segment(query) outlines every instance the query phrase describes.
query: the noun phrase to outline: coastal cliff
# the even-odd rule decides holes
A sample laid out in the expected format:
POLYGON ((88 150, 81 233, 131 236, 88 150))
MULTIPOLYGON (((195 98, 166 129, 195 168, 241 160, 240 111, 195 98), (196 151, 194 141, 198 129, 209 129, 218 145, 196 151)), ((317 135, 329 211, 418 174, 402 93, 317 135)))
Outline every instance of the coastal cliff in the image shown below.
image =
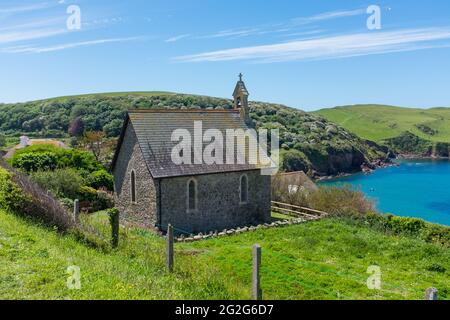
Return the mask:
POLYGON ((450 150, 450 143, 438 142, 434 142, 423 139, 416 135, 408 131, 407 131, 399 136, 394 138, 385 140, 384 143, 395 152, 397 156, 405 158, 449 158, 450 150))
POLYGON ((328 109, 323 109, 313 113, 324 117, 328 120, 339 124, 346 129, 362 138, 374 141, 378 144, 387 147, 390 151, 390 156, 405 158, 448 158, 450 153, 450 108, 432 108, 426 109, 410 108, 382 105, 355 105, 351 106, 344 106, 328 109))

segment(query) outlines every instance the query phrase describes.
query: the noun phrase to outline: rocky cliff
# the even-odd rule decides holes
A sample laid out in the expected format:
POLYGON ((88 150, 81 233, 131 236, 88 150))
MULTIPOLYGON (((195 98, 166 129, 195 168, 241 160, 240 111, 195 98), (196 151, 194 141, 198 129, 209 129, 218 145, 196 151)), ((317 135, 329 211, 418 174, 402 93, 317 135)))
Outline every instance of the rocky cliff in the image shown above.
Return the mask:
POLYGON ((421 138, 408 131, 406 131, 399 136, 391 139, 387 139, 383 142, 392 149, 397 155, 405 157, 427 157, 444 158, 448 158, 450 154, 450 143, 439 142, 435 143, 421 138))

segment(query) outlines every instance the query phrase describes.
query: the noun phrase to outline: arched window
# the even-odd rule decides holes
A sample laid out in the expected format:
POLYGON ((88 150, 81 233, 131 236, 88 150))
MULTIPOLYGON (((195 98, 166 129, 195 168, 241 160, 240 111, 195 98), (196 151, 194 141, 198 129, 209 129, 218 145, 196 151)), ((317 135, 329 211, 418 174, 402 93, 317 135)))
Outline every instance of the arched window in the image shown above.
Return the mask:
POLYGON ((192 212, 197 210, 197 201, 198 203, 197 196, 197 183, 195 179, 190 179, 187 184, 187 210, 188 212, 192 212))
POLYGON ((133 169, 131 172, 130 184, 131 182, 131 201, 132 203, 136 203, 136 179, 135 172, 133 169))
POLYGON ((241 204, 245 204, 248 203, 248 178, 245 174, 240 177, 240 202, 241 204))

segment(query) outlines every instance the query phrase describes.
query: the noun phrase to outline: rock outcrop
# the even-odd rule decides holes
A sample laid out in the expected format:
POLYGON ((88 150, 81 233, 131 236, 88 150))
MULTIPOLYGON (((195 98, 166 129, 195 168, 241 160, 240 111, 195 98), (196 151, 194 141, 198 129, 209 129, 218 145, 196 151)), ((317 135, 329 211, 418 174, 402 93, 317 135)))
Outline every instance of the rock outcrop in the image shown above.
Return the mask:
POLYGON ((384 143, 390 147, 396 154, 402 157, 423 157, 444 158, 448 158, 450 155, 450 143, 440 142, 435 143, 421 138, 416 135, 412 133, 407 131, 397 137, 390 139, 385 140, 384 143))

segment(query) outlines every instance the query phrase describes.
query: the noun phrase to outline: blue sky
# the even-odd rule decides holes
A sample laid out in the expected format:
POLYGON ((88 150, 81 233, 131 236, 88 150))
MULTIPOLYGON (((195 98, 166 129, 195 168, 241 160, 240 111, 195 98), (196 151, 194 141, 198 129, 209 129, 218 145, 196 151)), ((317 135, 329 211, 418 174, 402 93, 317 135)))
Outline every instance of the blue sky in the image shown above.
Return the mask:
POLYGON ((282 103, 305 110, 359 103, 376 103, 415 107, 450 106, 450 4, 449 0, 417 1, 390 0, 386 1, 273 0, 146 0, 115 1, 109 0, 50 0, 20 1, 0 0, 0 102, 26 101, 57 96, 99 92, 128 91, 168 91, 230 97, 239 72, 243 72, 252 100, 282 103), (372 5, 381 7, 381 30, 367 29, 367 8, 372 5), (81 30, 68 30, 66 22, 70 15, 66 11, 71 4, 81 9, 81 30))

